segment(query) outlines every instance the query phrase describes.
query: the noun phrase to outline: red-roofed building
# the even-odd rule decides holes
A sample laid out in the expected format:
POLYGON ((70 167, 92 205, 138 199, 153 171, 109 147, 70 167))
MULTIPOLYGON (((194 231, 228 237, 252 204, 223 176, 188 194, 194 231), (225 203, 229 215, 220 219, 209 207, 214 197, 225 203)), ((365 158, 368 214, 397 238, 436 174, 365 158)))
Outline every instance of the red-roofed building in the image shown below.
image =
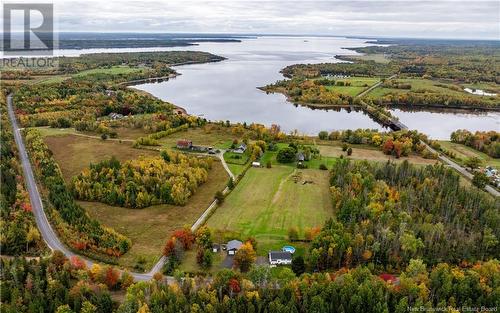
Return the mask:
POLYGON ((385 273, 381 274, 380 273, 379 278, 380 278, 386 282, 393 284, 398 284, 399 282, 399 278, 391 274, 385 273))
POLYGON ((177 148, 180 149, 191 149, 192 147, 192 141, 186 140, 181 140, 177 141, 177 148))

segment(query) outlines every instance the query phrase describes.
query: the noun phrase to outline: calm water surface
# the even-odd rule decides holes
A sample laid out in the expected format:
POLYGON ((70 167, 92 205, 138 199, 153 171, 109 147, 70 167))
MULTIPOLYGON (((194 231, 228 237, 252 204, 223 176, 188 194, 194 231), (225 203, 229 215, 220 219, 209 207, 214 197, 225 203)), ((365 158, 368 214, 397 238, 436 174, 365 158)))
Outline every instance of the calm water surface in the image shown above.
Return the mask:
MULTIPOLYGON (((286 132, 297 130, 301 133, 316 134, 322 130, 367 128, 382 130, 381 126, 361 112, 315 110, 291 104, 280 94, 267 94, 256 88, 284 78, 279 72, 284 66, 299 63, 339 62, 333 58, 337 54, 357 54, 342 48, 367 46, 365 40, 334 37, 261 37, 254 39, 246 39, 239 43, 201 43, 197 46, 181 47, 64 50, 57 51, 56 55, 74 56, 86 53, 117 52, 189 50, 205 51, 226 57, 224 62, 179 66, 175 69, 183 75, 160 83, 138 85, 134 87, 146 91, 160 98, 185 108, 191 114, 202 116, 210 120, 229 120, 233 122, 258 122, 266 125, 277 124, 286 132)), ((500 130, 500 113, 490 113, 416 112, 409 112, 393 109, 392 113, 411 129, 417 129, 435 139, 448 139, 451 132, 461 127, 472 131, 481 130, 500 130)))
POLYGON ((257 39, 249 39, 239 43, 203 43, 195 47, 189 47, 190 50, 206 51, 226 57, 225 61, 214 63, 179 66, 175 69, 183 75, 165 82, 139 85, 134 87, 147 91, 160 98, 185 108, 189 113, 201 116, 211 120, 229 120, 235 122, 255 122, 267 125, 278 124, 286 132, 297 130, 302 133, 315 134, 321 130, 327 130, 353 128, 365 128, 382 129, 379 125, 362 112, 349 112, 345 110, 333 111, 315 110, 291 104, 280 94, 268 94, 256 88, 284 78, 279 72, 286 65, 298 63, 336 62, 334 54, 355 54, 342 48, 366 45, 363 40, 355 39, 333 38, 262 37, 257 39))
MULTIPOLYGON (((322 130, 349 129, 363 128, 382 129, 379 125, 362 112, 332 111, 316 110, 291 104, 280 94, 267 94, 255 88, 284 78, 279 72, 285 66, 298 63, 338 62, 333 57, 337 54, 356 54, 351 51, 342 48, 366 46, 365 40, 339 38, 261 37, 256 39, 245 40, 240 43, 203 43, 195 47, 189 47, 190 50, 206 51, 229 58, 225 61, 216 63, 180 66, 176 68, 182 75, 165 82, 139 85, 135 87, 149 92, 158 97, 186 108, 189 113, 205 117, 211 120, 229 120, 235 122, 258 122, 266 125, 277 124, 287 132, 297 129, 300 133, 315 134, 322 130)), ((407 112, 399 110, 391 110, 409 129, 416 129, 436 139, 448 139, 451 132, 460 128, 472 130, 500 130, 500 113, 483 113, 479 114, 455 113, 407 112)))

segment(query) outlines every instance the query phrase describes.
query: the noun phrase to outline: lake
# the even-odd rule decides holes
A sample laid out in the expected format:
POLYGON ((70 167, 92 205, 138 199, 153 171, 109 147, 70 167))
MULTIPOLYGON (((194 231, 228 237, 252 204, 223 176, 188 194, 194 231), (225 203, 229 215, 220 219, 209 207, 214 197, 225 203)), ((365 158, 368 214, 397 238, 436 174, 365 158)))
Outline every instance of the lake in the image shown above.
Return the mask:
MULTIPOLYGON (((323 130, 354 129, 359 128, 384 129, 362 112, 339 110, 316 110, 290 104, 282 94, 268 94, 256 88, 284 78, 279 71, 287 65, 303 63, 340 62, 333 57, 338 54, 357 54, 344 48, 367 46, 366 40, 360 39, 336 37, 288 37, 264 36, 235 42, 218 43, 214 42, 203 42, 196 46, 182 47, 95 49, 72 50, 56 50, 55 55, 75 56, 87 53, 189 50, 205 51, 226 57, 225 61, 214 63, 177 66, 176 70, 183 75, 160 83, 142 84, 134 87, 149 92, 159 98, 173 103, 186 109, 188 113, 204 117, 212 121, 227 120, 234 122, 255 122, 267 125, 278 124, 286 132, 297 130, 301 133, 314 135, 323 130)), ((435 139, 448 139, 451 132, 457 129, 464 128, 474 131, 479 130, 500 130, 500 112, 487 113, 425 112, 407 112, 395 109, 392 113, 411 129, 416 129, 435 139)))
POLYGON ((183 75, 160 83, 143 84, 134 87, 148 92, 164 100, 169 101, 186 109, 188 113, 204 117, 210 120, 229 120, 233 122, 255 122, 267 125, 277 124, 286 132, 297 130, 301 133, 316 134, 321 130, 327 130, 353 128, 363 128, 382 129, 379 125, 362 112, 349 112, 345 110, 332 111, 315 110, 290 104, 282 94, 268 94, 256 88, 284 78, 279 72, 284 67, 291 64, 302 63, 336 62, 334 54, 356 54, 341 47, 365 46, 364 40, 355 39, 333 38, 261 37, 257 39, 244 40, 240 43, 204 43, 188 49, 209 52, 226 57, 225 61, 214 63, 179 66, 175 69, 183 75))
MULTIPOLYGON (((143 84, 134 87, 148 92, 164 100, 169 101, 184 108, 191 114, 202 116, 212 121, 227 120, 234 122, 255 122, 267 125, 278 124, 286 133, 297 129, 300 133, 315 134, 322 130, 326 130, 366 128, 383 130, 383 128, 362 112, 339 110, 315 110, 305 107, 292 105, 282 94, 267 94, 256 88, 284 78, 279 72, 284 66, 299 63, 339 62, 333 57, 338 54, 357 54, 342 48, 366 46, 365 40, 331 37, 260 37, 255 39, 246 39, 239 43, 202 43, 187 49, 205 51, 226 57, 226 61, 215 63, 178 66, 176 70, 183 74, 173 79, 159 83, 143 84)), ((466 128, 472 131, 479 130, 500 130, 500 112, 479 114, 446 112, 441 113, 419 112, 404 112, 400 110, 392 110, 394 114, 411 129, 417 129, 435 139, 448 139, 451 132, 460 128, 466 128)), ((184 50, 177 47, 164 50, 184 50)))

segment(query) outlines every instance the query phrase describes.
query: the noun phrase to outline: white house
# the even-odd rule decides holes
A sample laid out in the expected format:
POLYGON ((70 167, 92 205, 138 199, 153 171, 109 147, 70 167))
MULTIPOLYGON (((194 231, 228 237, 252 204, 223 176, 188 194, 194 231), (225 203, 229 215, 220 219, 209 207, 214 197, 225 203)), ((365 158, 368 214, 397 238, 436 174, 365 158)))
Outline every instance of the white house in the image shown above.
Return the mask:
POLYGON ((274 266, 279 265, 288 265, 292 263, 292 255, 290 252, 280 251, 270 251, 269 254, 269 263, 274 266))
POLYGON ((243 143, 235 149, 232 151, 235 153, 243 154, 246 150, 247 148, 246 144, 243 144, 243 143))

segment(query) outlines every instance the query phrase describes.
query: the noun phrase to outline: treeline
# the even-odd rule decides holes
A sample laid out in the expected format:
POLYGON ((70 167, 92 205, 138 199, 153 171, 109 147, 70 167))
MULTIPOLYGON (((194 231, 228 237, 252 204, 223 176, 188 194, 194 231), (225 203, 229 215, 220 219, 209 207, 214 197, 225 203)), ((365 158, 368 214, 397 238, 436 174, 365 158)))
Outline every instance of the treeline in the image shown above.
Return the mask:
POLYGON ((136 147, 143 145, 148 146, 159 146, 160 144, 157 140, 172 134, 181 131, 186 130, 190 127, 189 123, 187 123, 176 127, 163 130, 153 133, 147 136, 141 137, 135 140, 134 145, 136 147))
POLYGON ((462 187, 457 173, 441 165, 421 167, 412 166, 406 161, 399 165, 389 163, 383 164, 363 162, 351 162, 345 159, 336 162, 331 172, 331 189, 336 219, 327 222, 321 232, 313 241, 310 253, 310 264, 314 269, 323 270, 359 264, 370 263, 377 267, 388 270, 404 268, 412 258, 419 258, 432 265, 442 262, 457 264, 461 262, 473 262, 499 257, 500 245, 500 230, 497 226, 500 219, 500 200, 492 199, 473 187, 462 187))
POLYGON ((464 129, 461 129, 456 131, 452 132, 450 138, 452 142, 463 144, 485 153, 494 158, 500 158, 500 132, 494 131, 477 131, 474 133, 464 129))
POLYGON ((142 158, 121 163, 114 157, 108 160, 104 160, 89 167, 73 178, 71 185, 72 193, 77 199, 91 201, 99 201, 108 204, 133 208, 142 208, 157 204, 166 204, 184 205, 192 194, 194 194, 198 186, 207 181, 208 177, 208 171, 211 167, 212 160, 208 158, 203 159, 189 156, 184 154, 162 151, 161 157, 142 158))
POLYGON ((71 192, 67 189, 60 170, 51 153, 40 134, 37 130, 31 129, 24 130, 26 146, 39 181, 43 185, 46 195, 47 200, 45 209, 49 216, 52 224, 55 228, 59 235, 68 246, 85 254, 90 254, 94 256, 120 256, 129 250, 132 242, 126 237, 109 228, 102 226, 97 220, 90 218, 83 208, 76 203, 71 192))
POLYGON ((170 286, 156 281, 138 283, 128 289, 126 299, 116 312, 125 313, 144 311, 159 312, 266 312, 287 313, 291 312, 374 313, 392 312, 399 313, 407 312, 411 309, 423 311, 438 308, 443 311, 456 312, 464 307, 482 307, 494 310, 500 304, 498 297, 500 267, 498 261, 480 263, 470 268, 461 268, 442 263, 428 270, 422 260, 413 260, 400 276, 385 275, 376 276, 368 267, 359 267, 352 269, 344 269, 330 273, 305 274, 298 278, 288 269, 274 275, 265 266, 255 267, 245 276, 229 270, 223 270, 216 274, 210 284, 199 283, 195 278, 183 278, 170 286), (395 280, 385 280, 387 276, 391 277, 395 280))
POLYGON ((28 85, 17 88, 14 97, 17 115, 22 126, 26 127, 39 126, 48 126, 59 127, 57 123, 61 124, 60 119, 65 119, 63 127, 71 127, 78 121, 83 121, 87 123, 94 123, 97 117, 105 116, 112 112, 121 114, 125 116, 130 115, 154 113, 162 113, 169 116, 173 116, 172 105, 145 94, 126 89, 109 92, 105 86, 92 84, 86 81, 77 82, 73 81, 66 81, 51 85, 28 85))
POLYGON ((389 56, 391 60, 391 65, 399 67, 402 73, 415 76, 426 76, 436 78, 440 78, 457 80, 465 82, 472 82, 483 81, 500 83, 499 77, 500 69, 499 65, 500 61, 500 55, 498 48, 498 44, 493 42, 439 41, 415 40, 401 40, 392 40, 390 45, 386 46, 371 46, 353 49, 360 53, 377 54, 384 54, 389 56))
POLYGON ((499 305, 500 263, 496 260, 460 267, 442 263, 429 268, 419 259, 412 260, 399 276, 384 274, 378 275, 368 265, 326 273, 304 274, 298 277, 287 267, 275 272, 266 266, 254 266, 245 275, 225 269, 217 273, 209 282, 199 277, 190 278, 178 273, 168 285, 161 275, 155 275, 155 279, 131 285, 131 277, 125 272, 121 275, 111 268, 93 267, 87 270, 78 258, 69 260, 56 252, 52 258, 30 263, 22 260, 2 261, 2 287, 0 291, 3 313, 32 312, 82 313, 99 312, 105 313, 168 312, 266 312, 287 313, 291 312, 374 313, 388 312, 401 313, 411 310, 425 311, 438 310, 446 312, 459 312, 465 307, 494 311, 499 305), (114 303, 108 290, 127 289, 123 303, 114 303))
POLYGON ((422 140, 427 140, 426 136, 415 131, 406 130, 391 132, 379 132, 378 130, 364 129, 355 129, 357 130, 334 131, 330 132, 322 131, 318 134, 319 139, 334 141, 339 140, 345 143, 354 144, 366 144, 377 147, 385 153, 385 154, 392 155, 397 158, 409 156, 412 153, 416 153, 421 155, 426 158, 436 158, 436 156, 430 154, 421 143, 422 140))
POLYGON ((5 99, 3 92, 0 96, 0 112, 1 116, 0 139, 1 144, 0 149, 0 228, 2 233, 0 239, 0 250, 2 254, 9 255, 36 255, 45 247, 35 222, 28 193, 25 188, 23 175, 21 166, 18 161, 19 158, 14 139, 10 122, 7 117, 7 113, 5 99))
POLYGON ((133 277, 127 272, 121 273, 109 266, 103 267, 96 265, 87 270, 85 263, 78 257, 67 259, 60 251, 55 251, 50 258, 42 258, 38 261, 28 261, 24 259, 0 260, 1 274, 1 286, 0 290, 1 312, 10 313, 68 313, 72 312, 91 313, 110 313, 115 311, 116 305, 113 301, 109 290, 125 289, 133 283, 133 277))
POLYGON ((387 94, 380 97, 372 97, 368 95, 372 100, 380 105, 409 106, 436 107, 435 106, 443 107, 458 108, 464 107, 491 108, 497 107, 496 103, 484 97, 471 96, 464 94, 459 96, 452 94, 440 93, 423 89, 425 90, 402 92, 396 92, 387 94))
POLYGON ((371 77, 376 76, 389 76, 393 74, 394 70, 391 66, 371 61, 357 60, 356 63, 331 63, 309 64, 297 64, 288 66, 281 70, 284 76, 288 78, 296 77, 297 78, 315 78, 321 76, 346 75, 353 76, 367 76, 371 77))

